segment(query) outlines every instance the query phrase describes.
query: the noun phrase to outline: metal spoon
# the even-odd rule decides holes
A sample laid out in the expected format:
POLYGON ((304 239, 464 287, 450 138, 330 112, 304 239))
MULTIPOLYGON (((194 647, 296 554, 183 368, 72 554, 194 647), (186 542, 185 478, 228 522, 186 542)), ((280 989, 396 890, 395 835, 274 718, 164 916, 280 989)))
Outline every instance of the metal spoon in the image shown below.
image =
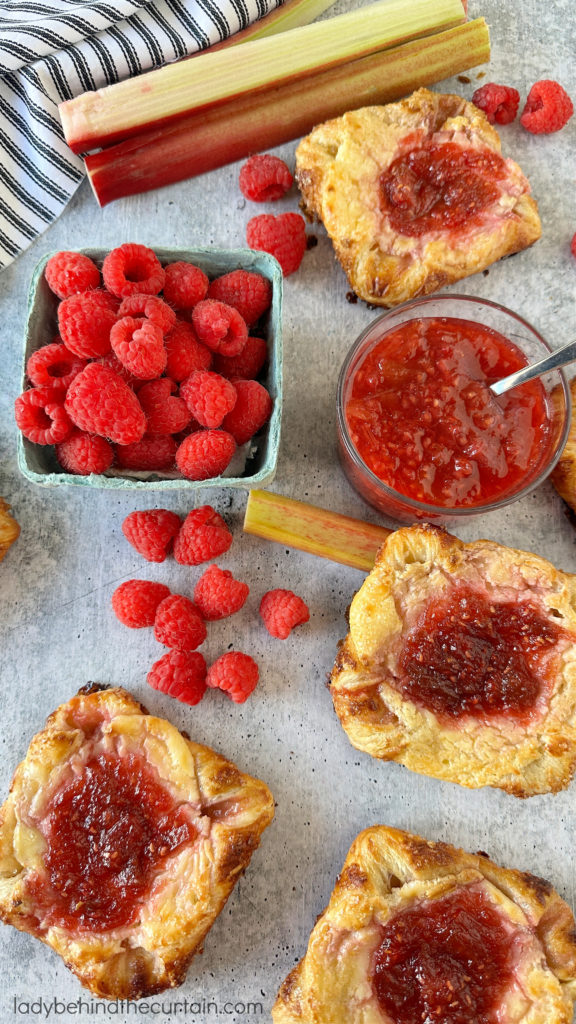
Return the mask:
POLYGON ((531 380, 549 371, 556 369, 576 360, 576 342, 573 341, 540 360, 517 371, 490 385, 490 389, 493 394, 498 396, 516 386, 531 380))

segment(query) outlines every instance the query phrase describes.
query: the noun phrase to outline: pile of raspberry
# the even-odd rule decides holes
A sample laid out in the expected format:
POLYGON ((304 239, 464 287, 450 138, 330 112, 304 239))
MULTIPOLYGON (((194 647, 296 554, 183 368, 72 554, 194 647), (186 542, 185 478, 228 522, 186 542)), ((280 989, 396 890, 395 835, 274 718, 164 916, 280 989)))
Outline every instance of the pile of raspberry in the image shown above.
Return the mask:
POLYGON ((263 275, 239 269, 210 280, 201 268, 182 260, 162 266, 153 249, 130 242, 108 252, 101 269, 86 255, 62 251, 49 259, 45 272, 46 283, 58 299, 56 337, 31 355, 26 366, 30 387, 15 400, 15 422, 28 440, 41 445, 55 445, 56 457, 66 473, 99 475, 111 469, 164 473, 177 472, 189 480, 205 480, 223 475, 236 451, 264 427, 272 412, 272 398, 258 378, 269 356, 261 325, 273 298, 271 284, 263 275))
MULTIPOLYGON (((284 276, 289 276, 298 269, 308 246, 305 221, 299 213, 287 212, 278 215, 266 214, 257 215, 249 220, 246 230, 246 241, 250 248, 267 252, 275 257, 280 264, 284 276)), ((242 167, 239 176, 240 189, 245 198, 254 202, 276 201, 284 196, 292 187, 293 177, 287 165, 279 158, 270 154, 257 154, 250 157, 242 167)))
MULTIPOLYGON (((153 664, 147 677, 148 685, 190 705, 198 704, 208 688, 220 688, 236 703, 243 703, 256 687, 259 677, 258 666, 252 657, 240 651, 229 651, 219 657, 208 667, 202 654, 197 650, 207 638, 206 623, 222 619, 237 613, 245 605, 250 589, 248 584, 235 579, 231 572, 212 563, 196 581, 192 598, 171 592, 163 583, 132 579, 121 584, 112 594, 112 607, 118 619, 129 628, 154 627, 154 638, 170 650, 153 664)), ((232 543, 232 535, 223 519, 211 506, 205 505, 191 511, 182 522, 177 514, 165 509, 132 512, 123 522, 122 530, 127 540, 149 562, 163 562, 171 551, 179 564, 196 566, 218 557, 228 551, 232 543)), ((265 593, 260 604, 260 615, 271 636, 286 639, 294 627, 309 620, 309 611, 303 600, 289 590, 277 589, 265 593)))

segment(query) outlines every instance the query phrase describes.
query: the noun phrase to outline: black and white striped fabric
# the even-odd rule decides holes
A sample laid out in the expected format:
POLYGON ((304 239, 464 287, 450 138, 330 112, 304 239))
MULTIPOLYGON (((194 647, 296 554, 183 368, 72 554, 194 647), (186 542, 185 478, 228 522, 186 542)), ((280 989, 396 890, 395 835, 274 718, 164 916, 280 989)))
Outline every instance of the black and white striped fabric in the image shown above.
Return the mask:
POLYGON ((0 0, 0 268, 9 265, 60 213, 83 179, 83 162, 71 153, 63 138, 57 108, 58 102, 175 60, 226 38, 281 4, 281 0, 0 0))

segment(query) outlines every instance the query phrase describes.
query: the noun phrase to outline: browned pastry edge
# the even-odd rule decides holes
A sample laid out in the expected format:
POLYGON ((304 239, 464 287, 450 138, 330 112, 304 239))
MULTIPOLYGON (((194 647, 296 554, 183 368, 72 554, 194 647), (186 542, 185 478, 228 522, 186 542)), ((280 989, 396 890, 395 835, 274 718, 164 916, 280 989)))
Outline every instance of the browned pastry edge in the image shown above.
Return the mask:
POLYGON ((0 498, 0 561, 4 558, 12 544, 16 541, 20 534, 20 527, 11 513, 11 507, 4 499, 0 498))

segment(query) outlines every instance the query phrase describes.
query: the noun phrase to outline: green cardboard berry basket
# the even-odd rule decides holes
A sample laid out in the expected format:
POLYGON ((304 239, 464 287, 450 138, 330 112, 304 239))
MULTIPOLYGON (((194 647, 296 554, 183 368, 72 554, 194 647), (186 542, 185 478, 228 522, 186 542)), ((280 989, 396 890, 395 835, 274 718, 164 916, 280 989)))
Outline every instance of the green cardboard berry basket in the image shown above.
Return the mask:
MULTIPOLYGON (((188 491, 206 488, 241 488, 264 487, 273 480, 276 469, 280 435, 282 404, 282 271, 275 258, 263 252, 243 250, 156 248, 156 253, 162 264, 178 261, 188 261, 198 266, 212 279, 235 269, 244 269, 264 275, 272 283, 272 304, 266 316, 264 327, 269 353, 268 365, 259 378, 271 395, 273 402, 272 416, 261 432, 238 451, 226 475, 202 481, 190 481, 174 473, 136 473, 119 470, 100 475, 81 476, 67 473, 58 464, 53 446, 37 445, 18 435, 18 466, 25 478, 41 486, 69 485, 92 488, 107 488, 125 491, 188 491)), ((44 269, 52 253, 47 253, 35 268, 29 292, 21 391, 29 385, 25 371, 29 355, 43 345, 50 343, 57 333, 57 300, 45 282, 44 269)), ((81 249, 100 266, 107 252, 103 249, 81 249)))

